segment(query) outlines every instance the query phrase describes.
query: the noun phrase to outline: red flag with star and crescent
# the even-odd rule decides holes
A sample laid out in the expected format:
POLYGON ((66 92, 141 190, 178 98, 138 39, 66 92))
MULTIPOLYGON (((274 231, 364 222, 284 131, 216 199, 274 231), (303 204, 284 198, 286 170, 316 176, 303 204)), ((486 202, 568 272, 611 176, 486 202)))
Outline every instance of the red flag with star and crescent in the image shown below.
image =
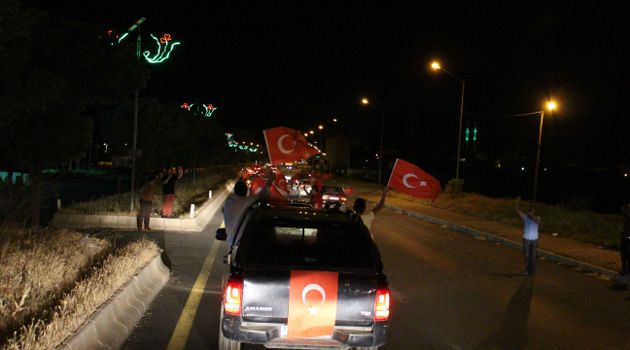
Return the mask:
POLYGON ((393 169, 387 186, 391 188, 412 196, 423 198, 429 198, 435 201, 441 189, 441 185, 438 180, 415 165, 402 159, 397 159, 393 169))
POLYGON ((289 301, 289 306, 287 328, 287 336, 290 338, 306 338, 326 336, 332 336, 336 318, 338 283, 338 272, 296 270, 292 270, 290 276, 289 301))
POLYGON ((311 146, 303 135, 299 130, 283 127, 276 127, 274 128, 263 130, 267 149, 271 164, 277 164, 285 162, 291 162, 306 159, 321 152, 313 146, 311 146))

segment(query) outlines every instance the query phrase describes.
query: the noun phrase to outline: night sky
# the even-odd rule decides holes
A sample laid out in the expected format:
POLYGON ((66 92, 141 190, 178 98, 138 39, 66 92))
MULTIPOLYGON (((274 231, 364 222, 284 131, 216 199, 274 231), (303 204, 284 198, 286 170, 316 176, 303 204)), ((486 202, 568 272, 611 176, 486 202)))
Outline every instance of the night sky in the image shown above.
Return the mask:
POLYGON ((510 117, 506 115, 538 111, 549 96, 559 103, 559 110, 545 120, 545 156, 568 160, 578 166, 592 169, 630 165, 630 138, 626 136, 630 127, 630 11, 619 2, 578 6, 576 2, 559 3, 547 2, 541 6, 518 7, 512 3, 484 7, 448 2, 440 5, 418 2, 414 5, 390 2, 377 4, 335 1, 249 2, 176 2, 152 1, 141 5, 134 2, 62 2, 25 1, 25 4, 43 9, 58 17, 86 20, 106 28, 123 31, 144 15, 143 33, 171 33, 173 38, 182 42, 167 63, 153 67, 149 86, 140 93, 144 96, 157 96, 165 104, 197 100, 220 107, 215 115, 224 127, 246 129, 262 142, 262 129, 281 125, 305 130, 335 117, 341 119, 343 130, 361 134, 376 147, 380 122, 378 111, 360 106, 359 99, 367 95, 385 114, 385 149, 397 156, 428 164, 451 163, 444 155, 455 156, 461 84, 444 73, 437 74, 428 69, 431 59, 439 59, 445 68, 466 81, 465 124, 480 126, 479 147, 489 154, 523 150, 535 152, 538 123, 537 117, 510 117))

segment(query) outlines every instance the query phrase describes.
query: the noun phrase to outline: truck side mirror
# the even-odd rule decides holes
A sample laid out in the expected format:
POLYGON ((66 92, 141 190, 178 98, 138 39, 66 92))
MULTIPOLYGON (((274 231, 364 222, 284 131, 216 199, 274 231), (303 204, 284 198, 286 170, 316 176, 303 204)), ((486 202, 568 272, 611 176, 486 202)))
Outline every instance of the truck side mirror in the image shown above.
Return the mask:
POLYGON ((227 237, 226 230, 225 228, 218 228, 216 231, 215 239, 216 237, 216 239, 221 241, 225 241, 227 237))

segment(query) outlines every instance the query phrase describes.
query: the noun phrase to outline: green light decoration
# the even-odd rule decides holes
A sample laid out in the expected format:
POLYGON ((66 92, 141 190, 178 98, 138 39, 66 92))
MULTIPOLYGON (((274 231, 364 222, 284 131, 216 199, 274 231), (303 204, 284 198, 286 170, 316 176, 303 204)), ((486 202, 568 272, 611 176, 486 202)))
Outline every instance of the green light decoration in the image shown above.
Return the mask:
POLYGON ((476 127, 474 127, 473 130, 473 141, 477 141, 477 137, 478 131, 476 127))
POLYGON ((235 149, 235 151, 240 150, 244 151, 248 151, 252 153, 254 153, 258 152, 258 145, 254 146, 247 146, 244 141, 243 144, 239 144, 239 142, 234 139, 234 135, 231 133, 225 133, 229 147, 235 149))
POLYGON ((470 131, 468 127, 465 130, 465 142, 469 142, 470 138, 470 131))
POLYGON ((210 118, 212 115, 218 108, 213 106, 212 104, 207 104, 209 105, 195 103, 189 104, 186 102, 180 106, 182 108, 187 110, 196 115, 204 116, 208 118, 210 118))
POLYGON ((174 42, 169 45, 169 43, 172 39, 170 34, 165 34, 159 39, 152 34, 151 33, 151 37, 156 41, 158 47, 156 54, 152 57, 148 57, 151 53, 148 51, 143 52, 143 55, 148 63, 154 64, 161 63, 168 59, 171 53, 176 46, 180 44, 180 42, 174 42))
POLYGON ((125 32, 123 35, 122 34, 118 40, 118 44, 119 43, 126 38, 129 34, 129 32, 125 32))

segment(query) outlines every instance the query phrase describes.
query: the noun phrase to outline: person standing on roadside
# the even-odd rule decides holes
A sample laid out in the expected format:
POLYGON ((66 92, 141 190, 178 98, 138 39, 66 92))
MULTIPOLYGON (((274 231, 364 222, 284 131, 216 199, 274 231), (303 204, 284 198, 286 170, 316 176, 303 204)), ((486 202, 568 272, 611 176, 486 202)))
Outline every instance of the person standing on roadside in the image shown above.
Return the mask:
POLYGON ((137 219, 137 225, 138 231, 151 231, 150 224, 150 217, 152 209, 152 203, 155 189, 156 185, 163 175, 160 172, 156 171, 151 179, 145 185, 142 189, 140 193, 139 203, 139 207, 137 219))
POLYGON ((353 208, 356 213, 360 216, 363 223, 369 230, 371 230, 371 226, 376 214, 384 207, 385 198, 390 188, 386 187, 383 190, 379 203, 371 210, 368 212, 366 212, 366 200, 363 198, 357 198, 354 203, 353 208))
POLYGON ((533 204, 529 206, 529 210, 525 212, 520 209, 519 205, 521 197, 519 196, 516 200, 515 207, 517 212, 522 219, 524 224, 523 243, 523 251, 525 258, 526 267, 523 275, 529 276, 535 274, 536 270, 537 249, 539 234, 538 230, 541 219, 540 217, 535 215, 536 208, 533 204))
POLYGON ((621 208, 622 213, 624 222, 623 227, 621 233, 620 248, 621 262, 621 275, 625 276, 630 273, 630 202, 621 208))
POLYGON ((163 196, 162 201, 162 217, 173 217, 173 207, 175 200, 175 182, 180 179, 181 179, 184 173, 181 166, 178 168, 172 167, 168 169, 166 174, 162 178, 162 192, 163 196))

